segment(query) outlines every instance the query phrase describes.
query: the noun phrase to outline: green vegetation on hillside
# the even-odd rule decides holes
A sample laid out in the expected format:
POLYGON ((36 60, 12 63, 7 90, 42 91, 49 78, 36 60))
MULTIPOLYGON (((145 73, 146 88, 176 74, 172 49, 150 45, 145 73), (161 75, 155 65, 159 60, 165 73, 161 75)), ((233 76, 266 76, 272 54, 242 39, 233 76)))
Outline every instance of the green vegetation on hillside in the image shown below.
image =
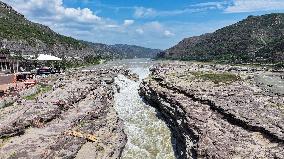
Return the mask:
POLYGON ((87 55, 89 56, 84 57, 84 59, 75 59, 75 58, 68 60, 64 59, 59 63, 60 67, 64 68, 65 69, 72 68, 76 68, 86 66, 88 66, 100 64, 100 63, 103 58, 102 58, 99 56, 87 55))
POLYGON ((5 7, 1 7, 0 10, 1 15, 0 18, 0 37, 4 38, 8 40, 26 40, 29 44, 33 46, 35 45, 37 40, 39 40, 46 44, 50 46, 56 44, 64 45, 67 46, 71 46, 75 48, 81 48, 85 46, 79 41, 70 37, 63 36, 56 33, 47 27, 36 23, 33 23, 25 19, 24 16, 18 13, 8 6, 5 7))
POLYGON ((111 45, 109 46, 111 50, 112 50, 119 56, 117 57, 124 58, 153 58, 162 50, 157 49, 153 49, 137 46, 133 45, 117 44, 115 45, 111 45))
MULTIPOLYGON (((60 57, 67 56, 75 56, 81 58, 83 58, 88 55, 99 56, 106 58, 150 58, 155 57, 160 50, 141 47, 140 46, 119 44, 115 45, 109 45, 89 42, 77 40, 71 37, 64 36, 57 33, 53 31, 48 27, 40 24, 34 23, 28 20, 22 15, 16 12, 13 8, 6 4, 0 1, 0 41, 4 42, 4 39, 7 39, 7 47, 14 52, 18 51, 22 53, 29 54, 37 54, 41 49, 32 48, 39 45, 40 48, 47 49, 43 51, 60 57), (46 45, 49 47, 44 47, 46 45)), ((74 60, 65 65, 73 65, 77 66, 82 64, 81 60, 74 60)), ((96 59, 90 59, 94 61, 89 60, 88 63, 97 63, 96 59)))
POLYGON ((176 59, 187 60, 210 61, 217 61, 227 63, 276 63, 284 61, 284 36, 283 32, 284 28, 284 13, 280 13, 276 14, 271 14, 260 16, 249 16, 248 18, 237 23, 218 30, 213 33, 201 35, 202 36, 187 38, 185 39, 175 46, 165 51, 160 57, 176 59))

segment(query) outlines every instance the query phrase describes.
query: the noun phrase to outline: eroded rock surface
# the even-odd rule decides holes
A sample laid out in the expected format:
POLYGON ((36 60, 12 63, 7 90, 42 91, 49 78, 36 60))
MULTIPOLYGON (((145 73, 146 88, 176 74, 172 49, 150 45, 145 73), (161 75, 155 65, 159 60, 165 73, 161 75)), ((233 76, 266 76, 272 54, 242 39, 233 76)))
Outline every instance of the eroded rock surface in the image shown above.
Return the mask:
POLYGON ((140 87, 140 95, 144 97, 153 106, 157 108, 163 114, 164 118, 169 124, 179 142, 177 148, 179 158, 284 158, 284 116, 283 112, 284 102, 284 96, 280 95, 272 90, 265 90, 265 87, 259 87, 255 79, 260 75, 267 73, 265 69, 257 68, 256 69, 217 65, 211 65, 187 63, 174 63, 157 65, 151 69, 152 74, 148 79, 144 80, 140 87), (271 91, 269 94, 263 92, 271 91))
POLYGON ((8 107, 1 109, 0 114, 0 135, 1 139, 0 158, 119 158, 126 143, 126 136, 123 130, 123 124, 122 120, 118 118, 117 114, 113 107, 113 98, 116 88, 113 79, 117 74, 126 71, 115 69, 98 69, 93 71, 70 73, 59 78, 54 84, 51 91, 41 95, 34 101, 23 100, 8 107))

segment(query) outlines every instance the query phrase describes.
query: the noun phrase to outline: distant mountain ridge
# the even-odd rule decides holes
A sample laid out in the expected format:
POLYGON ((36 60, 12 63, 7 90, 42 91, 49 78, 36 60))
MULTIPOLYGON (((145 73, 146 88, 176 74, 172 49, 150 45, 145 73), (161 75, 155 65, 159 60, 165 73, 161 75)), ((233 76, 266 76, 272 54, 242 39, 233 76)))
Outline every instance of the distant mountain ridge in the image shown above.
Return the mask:
POLYGON ((204 35, 186 38, 171 48, 170 48, 159 54, 160 57, 176 59, 209 61, 214 60, 239 63, 248 62, 252 62, 275 63, 284 61, 284 13, 275 13, 259 16, 251 16, 237 23, 218 30, 213 33, 204 34, 204 35))
POLYGON ((0 1, 0 46, 8 49, 14 52, 19 52, 25 54, 40 54, 38 53, 52 54, 60 57, 67 56, 72 56, 83 57, 89 55, 99 55, 105 57, 127 58, 136 57, 154 57, 160 50, 146 48, 137 46, 129 45, 109 45, 97 43, 93 43, 74 39, 74 38, 61 35, 55 32, 48 27, 37 23, 32 22, 28 20, 22 15, 16 11, 10 6, 0 1), (133 51, 131 52, 125 52, 127 51, 133 51))
POLYGON ((110 45, 110 48, 116 52, 120 57, 125 58, 152 58, 156 56, 157 54, 158 53, 162 51, 163 50, 156 49, 152 49, 139 46, 133 45, 120 44, 116 44, 114 45, 110 45))

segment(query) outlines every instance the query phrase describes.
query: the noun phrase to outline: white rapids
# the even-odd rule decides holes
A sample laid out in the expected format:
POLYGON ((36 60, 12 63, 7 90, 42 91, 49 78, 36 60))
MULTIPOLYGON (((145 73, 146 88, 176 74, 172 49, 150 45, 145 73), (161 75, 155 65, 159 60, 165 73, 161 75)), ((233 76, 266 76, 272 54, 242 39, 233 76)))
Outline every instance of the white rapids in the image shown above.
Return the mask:
POLYGON ((125 76, 121 75, 118 76, 115 81, 120 87, 120 92, 115 94, 115 108, 118 113, 120 118, 124 120, 125 130, 126 135, 127 133, 128 141, 122 155, 122 159, 131 159, 135 158, 140 159, 171 159, 175 158, 172 144, 171 140, 171 133, 169 129, 165 123, 157 117, 155 109, 144 103, 138 93, 139 86, 142 79, 147 77, 149 73, 149 66, 142 64, 140 60, 140 65, 136 65, 131 66, 130 70, 135 73, 139 75, 140 81, 136 82, 128 79, 125 76))

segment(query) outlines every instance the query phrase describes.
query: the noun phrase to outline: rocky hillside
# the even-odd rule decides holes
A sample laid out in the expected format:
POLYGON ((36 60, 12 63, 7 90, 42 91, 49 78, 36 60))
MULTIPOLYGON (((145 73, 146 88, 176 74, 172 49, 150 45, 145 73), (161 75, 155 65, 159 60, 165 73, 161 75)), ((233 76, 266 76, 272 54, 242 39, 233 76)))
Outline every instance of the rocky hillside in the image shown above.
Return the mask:
POLYGON ((93 43, 82 41, 77 40, 73 38, 61 35, 55 32, 48 27, 40 24, 34 23, 28 20, 22 15, 17 12, 10 6, 0 1, 0 43, 2 47, 9 49, 14 52, 19 52, 29 54, 35 54, 42 53, 53 54, 61 57, 64 56, 84 56, 92 54, 93 55, 98 55, 110 57, 114 56, 117 57, 139 57, 146 57, 155 56, 158 51, 146 48, 128 45, 119 45, 109 46, 109 45, 93 43), (124 52, 126 51, 132 51, 130 52, 124 52))
POLYGON ((187 60, 219 60, 229 62, 234 62, 238 63, 247 62, 264 62, 262 63, 280 62, 284 60, 284 13, 277 14, 270 14, 259 16, 251 16, 239 22, 229 26, 223 28, 218 30, 213 33, 206 34, 199 36, 187 38, 181 41, 180 43, 173 47, 160 54, 160 56, 170 58, 175 58, 187 60))

